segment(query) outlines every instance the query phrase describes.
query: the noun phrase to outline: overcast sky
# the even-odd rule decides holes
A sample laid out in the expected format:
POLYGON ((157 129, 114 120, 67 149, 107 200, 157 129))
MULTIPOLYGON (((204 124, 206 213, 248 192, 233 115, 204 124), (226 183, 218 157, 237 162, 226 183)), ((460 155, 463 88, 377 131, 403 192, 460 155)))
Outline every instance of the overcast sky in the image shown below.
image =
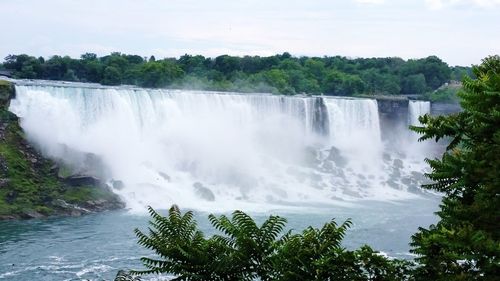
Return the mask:
POLYGON ((56 54, 78 57, 81 53, 92 52, 103 55, 116 51, 147 56, 154 55, 158 58, 194 54, 200 54, 213 57, 224 54, 239 55, 271 55, 287 51, 296 56, 307 55, 311 56, 338 55, 353 57, 377 57, 398 56, 406 59, 437 55, 451 65, 467 65, 480 63, 480 59, 488 55, 500 53, 500 0, 313 0, 240 0, 215 0, 211 1, 179 0, 43 0, 0 0, 0 24, 1 28, 0 57, 23 53, 46 57, 56 54))

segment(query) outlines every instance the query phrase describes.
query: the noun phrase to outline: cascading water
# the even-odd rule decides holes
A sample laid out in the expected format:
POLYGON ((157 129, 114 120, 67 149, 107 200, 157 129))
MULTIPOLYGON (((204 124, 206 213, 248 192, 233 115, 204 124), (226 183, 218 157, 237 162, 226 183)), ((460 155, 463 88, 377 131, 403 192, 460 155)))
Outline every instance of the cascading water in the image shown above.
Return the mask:
POLYGON ((372 160, 379 161, 382 154, 383 147, 380 132, 380 125, 378 113, 377 101, 369 99, 325 98, 325 103, 329 114, 330 130, 329 139, 331 144, 348 156, 352 162, 357 162, 366 164, 364 169, 369 169, 369 166, 373 167, 377 165, 372 160))
POLYGON ((339 204, 340 200, 409 198, 415 194, 407 192, 409 187, 419 185, 403 162, 389 154, 381 140, 377 104, 376 100, 311 97, 289 97, 268 95, 117 88, 41 85, 16 85, 16 99, 11 102, 10 110, 21 117, 21 124, 29 139, 47 155, 69 166, 77 173, 93 173, 110 183, 115 182, 115 192, 122 196, 131 209, 140 209, 148 205, 158 208, 167 207, 174 202, 184 207, 205 210, 251 209, 255 210, 310 203, 339 204))
POLYGON ((409 101, 408 110, 408 121, 409 125, 420 125, 420 123, 418 120, 419 116, 423 115, 428 114, 431 112, 431 103, 428 101, 417 101, 411 100, 409 101))
MULTIPOLYGON (((408 120, 407 122, 408 126, 420 126, 419 117, 426 114, 430 114, 431 110, 431 103, 428 101, 418 101, 410 100, 408 106, 408 120)), ((410 131, 407 143, 405 146, 409 147, 408 151, 411 156, 416 157, 420 156, 420 163, 424 156, 430 149, 430 143, 426 142, 418 142, 420 135, 415 132, 410 131)))

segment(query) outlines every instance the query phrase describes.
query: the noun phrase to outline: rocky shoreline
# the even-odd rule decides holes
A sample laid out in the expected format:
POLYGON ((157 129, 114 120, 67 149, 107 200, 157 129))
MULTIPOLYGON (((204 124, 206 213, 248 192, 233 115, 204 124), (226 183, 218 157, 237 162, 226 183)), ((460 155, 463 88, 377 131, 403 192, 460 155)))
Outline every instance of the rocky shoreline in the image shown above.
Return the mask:
POLYGON ((19 124, 19 118, 7 110, 10 100, 15 97, 15 89, 12 83, 0 80, 0 220, 44 218, 50 216, 78 216, 90 213, 123 208, 126 206, 119 197, 107 186, 94 176, 73 172, 62 164, 45 158, 27 141, 19 124))

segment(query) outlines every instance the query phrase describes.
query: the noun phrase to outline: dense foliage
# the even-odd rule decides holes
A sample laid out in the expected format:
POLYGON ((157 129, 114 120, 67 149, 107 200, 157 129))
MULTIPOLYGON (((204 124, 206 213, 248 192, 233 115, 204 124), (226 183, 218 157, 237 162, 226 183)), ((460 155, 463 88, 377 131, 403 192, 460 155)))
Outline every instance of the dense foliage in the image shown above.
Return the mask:
POLYGON ((42 57, 38 58, 24 54, 7 56, 2 67, 12 72, 14 77, 19 78, 93 82, 108 85, 117 85, 124 84, 155 88, 162 87, 216 90, 227 90, 245 92, 267 92, 287 94, 305 93, 310 94, 326 94, 350 96, 359 94, 410 95, 421 95, 436 89, 451 79, 458 79, 469 74, 469 67, 450 67, 436 56, 406 61, 400 58, 357 58, 353 59, 344 57, 294 57, 287 53, 268 57, 250 56, 239 57, 224 55, 212 59, 199 55, 185 55, 178 58, 168 58, 157 61, 153 56, 148 59, 140 56, 115 53, 101 57, 88 52, 78 59, 68 57, 54 56, 46 60, 42 57))
POLYGON ((418 261, 422 265, 416 272, 419 280, 499 280, 500 274, 500 99, 500 56, 492 56, 483 60, 481 65, 472 69, 477 79, 465 78, 463 82, 463 89, 459 94, 463 111, 454 115, 433 117, 426 115, 419 118, 425 127, 413 127, 414 130, 422 134, 421 140, 449 138, 450 142, 446 152, 441 159, 428 160, 433 171, 427 176, 435 183, 423 187, 445 193, 439 213, 440 221, 428 229, 421 228, 413 237, 414 253, 419 255, 418 261))
POLYGON ((198 228, 191 212, 182 213, 177 206, 172 206, 166 218, 150 208, 151 217, 149 233, 145 234, 139 230, 135 231, 139 239, 139 244, 155 251, 159 258, 141 258, 148 270, 135 272, 140 274, 155 273, 170 273, 177 276, 176 280, 197 280, 201 281, 220 280, 236 281, 241 280, 330 280, 334 281, 391 280, 408 280, 408 262, 386 259, 366 245, 354 251, 347 250, 341 246, 341 242, 350 224, 349 220, 338 226, 333 220, 319 229, 309 227, 299 234, 283 233, 286 220, 278 216, 271 216, 260 226, 248 215, 240 211, 235 211, 230 219, 223 215, 219 217, 210 214, 209 219, 213 226, 222 233, 206 238, 198 228))

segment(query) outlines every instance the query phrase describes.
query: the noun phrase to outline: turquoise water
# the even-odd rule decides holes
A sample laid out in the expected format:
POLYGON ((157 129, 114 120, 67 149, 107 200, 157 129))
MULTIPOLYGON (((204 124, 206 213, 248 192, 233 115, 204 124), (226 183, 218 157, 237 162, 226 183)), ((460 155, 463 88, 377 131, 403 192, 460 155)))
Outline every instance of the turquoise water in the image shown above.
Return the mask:
MULTIPOLYGON (((137 245, 133 230, 137 227, 146 230, 148 218, 146 215, 135 215, 125 211, 113 211, 79 217, 57 218, 23 221, 8 221, 0 222, 0 280, 41 280, 112 280, 119 269, 142 269, 139 257, 152 254, 137 245)), ((376 249, 395 257, 411 258, 408 244, 411 234, 415 232, 419 226, 427 226, 437 220, 433 213, 437 210, 439 198, 428 198, 397 202, 364 202, 348 207, 317 206, 304 208, 299 211, 276 211, 272 214, 279 214, 288 218, 288 226, 298 231, 310 225, 319 226, 335 217, 339 222, 351 217, 354 224, 348 233, 344 245, 351 248, 364 244, 369 244, 376 249)), ((200 228, 207 233, 214 233, 207 222, 207 213, 196 213, 200 228)), ((167 277, 149 276, 145 280, 168 280, 167 277)), ((270 214, 253 214, 259 222, 270 214)))

